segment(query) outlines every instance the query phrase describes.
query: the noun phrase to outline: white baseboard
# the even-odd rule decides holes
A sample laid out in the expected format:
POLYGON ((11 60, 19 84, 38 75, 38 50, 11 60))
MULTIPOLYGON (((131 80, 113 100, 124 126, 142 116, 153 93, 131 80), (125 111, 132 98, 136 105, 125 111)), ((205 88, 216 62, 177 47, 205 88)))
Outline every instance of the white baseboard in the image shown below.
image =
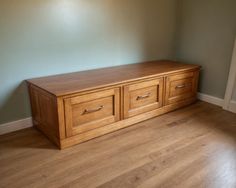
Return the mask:
POLYGON ((234 113, 236 113, 236 101, 230 101, 229 108, 228 110, 234 113))
POLYGON ((207 102, 215 105, 220 106, 222 107, 224 103, 224 100, 223 99, 212 96, 206 94, 200 93, 198 93, 198 98, 199 100, 207 102))
MULTIPOLYGON (((31 116, 30 118, 28 118, 12 122, 7 123, 5 124, 1 124, 0 127, 0 135, 1 135, 12 132, 23 129, 28 128, 33 126, 32 120, 31 116)), ((224 100, 223 99, 212 96, 206 94, 200 93, 198 93, 198 99, 218 106, 223 106, 224 102, 224 100)), ((231 101, 229 108, 229 111, 236 113, 236 101, 231 101)))
POLYGON ((16 121, 3 124, 0 125, 0 135, 1 135, 12 132, 27 128, 32 127, 33 125, 31 116, 30 118, 28 118, 16 121))

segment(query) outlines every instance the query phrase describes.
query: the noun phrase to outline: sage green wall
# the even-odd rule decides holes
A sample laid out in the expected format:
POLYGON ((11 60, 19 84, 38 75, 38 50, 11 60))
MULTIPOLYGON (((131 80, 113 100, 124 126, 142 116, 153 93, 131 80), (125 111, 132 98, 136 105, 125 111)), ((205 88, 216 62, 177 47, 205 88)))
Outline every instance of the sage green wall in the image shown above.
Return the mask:
POLYGON ((176 49, 176 55, 177 59, 187 61, 185 62, 200 64, 203 68, 200 81, 200 92, 217 97, 223 98, 224 96, 232 54, 235 36, 236 36, 236 0, 180 0, 178 26, 178 39, 176 49))
POLYGON ((235 101, 236 101, 236 82, 235 80, 234 92, 233 93, 232 100, 235 101))
POLYGON ((30 107, 24 80, 29 78, 62 73, 130 63, 134 63, 145 60, 173 58, 174 54, 174 41, 176 25, 177 4, 175 0, 150 0, 146 1, 142 0, 1 0, 0 3, 0 110, 0 124, 28 117, 30 116, 30 107))

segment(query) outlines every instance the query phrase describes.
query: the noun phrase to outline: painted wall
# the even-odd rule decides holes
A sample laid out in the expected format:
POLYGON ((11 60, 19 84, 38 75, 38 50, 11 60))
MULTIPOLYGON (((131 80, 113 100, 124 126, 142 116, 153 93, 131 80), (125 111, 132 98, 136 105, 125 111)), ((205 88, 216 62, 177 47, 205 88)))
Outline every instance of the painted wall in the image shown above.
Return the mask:
POLYGON ((174 41, 176 25, 177 4, 175 0, 71 0, 0 0, 0 124, 24 118, 30 116, 30 107, 24 80, 29 78, 61 73, 78 71, 87 69, 131 63, 147 60, 172 58, 174 55, 174 41))
POLYGON ((200 83, 200 92, 221 98, 224 98, 225 91, 232 54, 235 36, 236 36, 236 0, 180 0, 178 26, 178 39, 176 47, 176 55, 177 59, 187 61, 185 62, 200 64, 203 68, 200 83))
POLYGON ((232 100, 235 101, 236 101, 236 82, 235 80, 234 92, 233 93, 232 100))
MULTIPOLYGON (((231 100, 235 102, 236 102, 236 76, 235 79, 234 83, 235 83, 233 91, 232 99, 231 100)), ((234 46, 235 44, 234 49, 232 60, 235 64, 236 62, 235 63, 236 59, 233 58, 236 58, 236 37, 235 39, 235 43, 234 46)))

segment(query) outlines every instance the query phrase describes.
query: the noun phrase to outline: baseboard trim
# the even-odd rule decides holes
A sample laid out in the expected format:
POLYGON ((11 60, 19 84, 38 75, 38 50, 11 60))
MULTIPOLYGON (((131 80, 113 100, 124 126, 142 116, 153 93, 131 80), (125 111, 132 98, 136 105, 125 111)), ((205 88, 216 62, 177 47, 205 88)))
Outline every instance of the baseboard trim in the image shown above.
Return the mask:
POLYGON ((234 113, 236 113, 236 101, 230 101, 229 108, 228 110, 234 113))
MULTIPOLYGON (((16 121, 3 124, 0 125, 0 135, 6 134, 12 132, 27 128, 32 127, 33 125, 32 118, 30 117, 28 118, 16 121)), ((223 99, 212 96, 206 94, 200 93, 198 93, 198 98, 199 100, 207 102, 215 105, 223 107, 224 101, 223 99)), ((229 107, 229 111, 236 113, 236 101, 231 101, 229 107)))
POLYGON ((215 105, 220 106, 222 107, 224 103, 224 100, 223 99, 212 96, 206 94, 200 93, 198 93, 198 99, 202 101, 210 103, 215 105))
POLYGON ((30 118, 23 119, 16 121, 3 124, 0 125, 0 135, 6 134, 12 132, 27 128, 32 127, 33 125, 31 116, 30 118))

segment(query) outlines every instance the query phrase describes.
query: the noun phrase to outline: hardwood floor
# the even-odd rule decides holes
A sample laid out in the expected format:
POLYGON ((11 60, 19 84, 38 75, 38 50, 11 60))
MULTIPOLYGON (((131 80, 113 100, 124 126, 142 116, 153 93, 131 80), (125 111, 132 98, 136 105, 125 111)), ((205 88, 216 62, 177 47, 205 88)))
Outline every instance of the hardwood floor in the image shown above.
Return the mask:
POLYGON ((188 188, 192 187, 203 188, 236 188, 236 114, 227 112, 216 106, 202 102, 199 102, 190 106, 138 124, 133 126, 64 150, 60 151, 52 144, 40 133, 32 128, 9 134, 0 137, 0 187, 15 187, 19 188, 24 187, 44 187, 42 188, 64 187, 89 188, 89 187, 112 188, 127 188, 138 187, 149 188, 153 187, 170 188, 188 188))

